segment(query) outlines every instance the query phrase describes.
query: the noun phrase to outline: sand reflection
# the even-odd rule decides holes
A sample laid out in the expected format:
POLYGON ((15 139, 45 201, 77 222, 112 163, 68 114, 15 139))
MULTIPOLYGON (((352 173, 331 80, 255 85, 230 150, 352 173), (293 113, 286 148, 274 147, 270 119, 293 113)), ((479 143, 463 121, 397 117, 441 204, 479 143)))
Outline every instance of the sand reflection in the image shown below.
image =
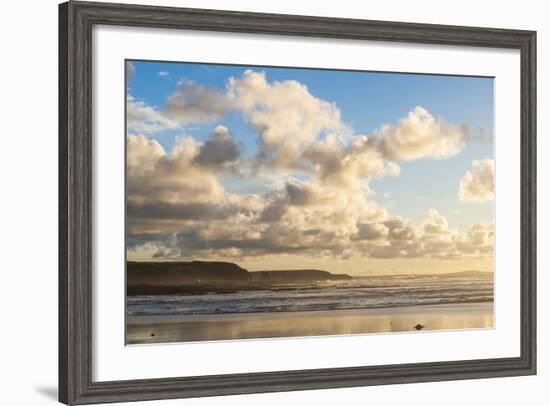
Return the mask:
POLYGON ((493 302, 418 306, 375 309, 342 310, 324 311, 214 315, 177 316, 173 317, 129 317, 127 327, 127 343, 133 344, 240 339, 353 334, 416 331, 415 326, 421 325, 423 330, 443 330, 489 328, 494 327, 493 302))

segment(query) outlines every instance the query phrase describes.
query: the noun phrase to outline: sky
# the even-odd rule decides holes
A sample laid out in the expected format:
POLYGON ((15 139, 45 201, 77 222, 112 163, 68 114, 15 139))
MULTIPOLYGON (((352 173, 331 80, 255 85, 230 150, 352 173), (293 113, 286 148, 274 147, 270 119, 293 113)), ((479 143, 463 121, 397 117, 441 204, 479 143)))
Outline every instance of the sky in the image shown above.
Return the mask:
POLYGON ((132 260, 219 260, 235 262, 249 270, 313 268, 355 274, 446 272, 468 270, 492 271, 493 235, 493 185, 494 181, 493 78, 316 69, 126 61, 127 154, 127 259, 132 260))

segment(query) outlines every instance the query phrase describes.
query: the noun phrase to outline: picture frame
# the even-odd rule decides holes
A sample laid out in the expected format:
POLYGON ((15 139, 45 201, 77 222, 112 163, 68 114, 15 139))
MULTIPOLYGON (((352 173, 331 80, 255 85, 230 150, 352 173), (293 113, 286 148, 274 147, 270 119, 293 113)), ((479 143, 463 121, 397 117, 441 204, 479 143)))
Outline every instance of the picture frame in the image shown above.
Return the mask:
POLYGON ((66 404, 81 404, 179 398, 407 383, 529 375, 536 374, 536 32, 531 31, 331 18, 226 11, 80 2, 70 1, 59 5, 59 400, 66 404), (92 124, 92 30, 95 25, 156 28, 254 34, 270 34, 303 37, 476 47, 520 50, 521 98, 520 102, 521 186, 520 351, 519 357, 298 370, 113 381, 94 381, 92 371, 94 352, 92 334, 92 292, 93 286, 92 213, 93 155, 92 124))

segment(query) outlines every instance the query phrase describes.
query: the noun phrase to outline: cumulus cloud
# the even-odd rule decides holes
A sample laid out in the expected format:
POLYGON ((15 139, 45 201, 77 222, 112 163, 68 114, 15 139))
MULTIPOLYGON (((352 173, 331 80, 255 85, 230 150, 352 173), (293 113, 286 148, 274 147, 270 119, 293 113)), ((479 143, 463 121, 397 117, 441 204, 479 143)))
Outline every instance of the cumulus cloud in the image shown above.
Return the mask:
POLYGON ((126 115, 127 125, 127 131, 130 133, 153 133, 168 129, 174 129, 179 127, 179 123, 165 116, 162 112, 140 100, 136 100, 132 96, 128 96, 127 101, 126 115))
MULTIPOLYGON (((156 121, 161 121, 159 117, 182 126, 191 123, 209 122, 220 118, 227 112, 232 111, 242 114, 246 121, 259 133, 263 153, 275 165, 283 166, 296 164, 292 161, 299 157, 304 148, 311 143, 324 131, 336 130, 341 133, 349 131, 340 119, 340 112, 336 105, 315 97, 309 91, 306 86, 296 81, 291 80, 268 83, 265 73, 246 70, 240 78, 232 77, 228 79, 227 90, 223 91, 213 87, 203 86, 189 80, 181 80, 168 98, 167 104, 160 110, 149 108, 147 112, 150 120, 154 109, 156 121)), ((158 76, 167 76, 169 72, 161 71, 158 76)), ((135 103, 139 107, 146 108, 142 103, 135 103)))
POLYGON ((426 215, 423 222, 421 226, 422 234, 425 236, 438 236, 450 233, 449 232, 448 223, 446 218, 440 214, 436 209, 430 209, 426 215))
POLYGON ((167 154, 157 141, 148 139, 142 135, 133 136, 129 134, 127 145, 127 198, 129 203, 163 202, 168 203, 201 203, 216 202, 223 198, 223 189, 214 173, 198 166, 193 163, 200 150, 200 145, 193 139, 189 137, 181 137, 177 139, 176 144, 171 152, 167 154))
POLYGON ((216 89, 211 87, 202 86, 190 80, 182 80, 177 85, 175 90, 168 98, 168 102, 163 111, 164 115, 182 124, 208 122, 222 117, 231 107, 230 103, 225 95, 216 89))
POLYGON ((387 236, 389 232, 389 228, 382 223, 357 223, 357 232, 356 239, 361 240, 379 240, 387 236))
POLYGON ((127 151, 126 168, 128 176, 132 177, 137 176, 143 176, 153 171, 160 158, 165 155, 164 148, 156 140, 150 139, 145 136, 140 134, 141 135, 129 136, 127 138, 127 151))
POLYGON ((357 237, 361 239, 363 250, 368 256, 375 258, 415 258, 419 257, 452 260, 467 258, 473 258, 489 257, 493 249, 493 224, 474 224, 467 231, 462 233, 454 229, 450 229, 446 218, 434 209, 430 209, 426 214, 422 223, 418 226, 414 226, 404 219, 398 216, 394 216, 382 222, 369 223, 367 227, 363 225, 359 228, 357 237))
MULTIPOLYGON (((175 238, 165 239, 162 243, 164 252, 187 252, 193 247, 197 250, 225 249, 234 248, 249 255, 264 255, 272 253, 301 251, 312 253, 319 249, 325 252, 343 252, 352 236, 356 234, 357 221, 372 221, 381 215, 381 209, 367 200, 361 188, 343 195, 320 182, 289 180, 282 189, 273 191, 261 196, 252 195, 244 196, 231 194, 224 190, 217 177, 216 169, 209 166, 212 162, 219 164, 218 160, 208 160, 208 165, 198 157, 212 147, 209 143, 200 144, 188 137, 181 137, 172 151, 167 154, 158 143, 143 136, 129 136, 128 151, 127 209, 130 235, 164 235, 172 232, 175 238), (192 242, 194 238, 204 243, 192 242)), ((217 135, 227 136, 227 132, 218 130, 217 135)))
POLYGON ((460 181, 458 193, 460 200, 467 202, 484 202, 493 200, 494 196, 494 161, 491 159, 485 159, 481 160, 472 161, 472 168, 466 172, 460 181))
POLYGON ((289 254, 338 257, 405 258, 426 257, 448 259, 489 255, 492 249, 492 229, 490 225, 476 225, 465 233, 450 229, 446 218, 435 210, 429 210, 420 225, 416 226, 406 219, 392 214, 368 199, 368 193, 360 189, 350 189, 345 194, 324 183, 313 180, 308 181, 290 180, 280 189, 261 195, 231 195, 216 180, 215 172, 204 168, 199 172, 195 172, 199 164, 195 160, 202 146, 183 138, 170 154, 163 153, 155 142, 149 142, 137 136, 129 145, 132 149, 127 153, 140 170, 129 170, 128 199, 129 236, 133 242, 132 247, 156 247, 155 258, 220 258, 220 255, 237 258, 289 254), (158 158, 153 166, 152 160, 140 159, 146 147, 158 158))
POLYGON ((238 149, 232 155, 218 159, 220 148, 226 151, 233 142, 227 129, 217 127, 211 137, 202 145, 189 136, 178 137, 172 150, 168 154, 159 143, 142 135, 127 135, 127 207, 129 232, 138 234, 158 232, 177 229, 204 219, 225 219, 229 216, 238 213, 247 213, 261 209, 254 196, 244 197, 226 192, 218 179, 218 172, 221 167, 238 156, 238 149))
MULTIPOLYGON (((368 234, 370 238, 362 240, 361 248, 360 252, 364 255, 374 258, 414 258, 420 256, 419 250, 420 248, 418 237, 418 233, 408 220, 396 215, 387 216, 380 221, 369 224, 369 231, 377 230, 380 232, 378 238, 374 238, 372 233, 368 234)), ((361 233, 364 232, 363 226, 359 228, 359 232, 358 237, 361 237, 361 233)))
POLYGON ((400 174, 399 162, 417 159, 443 159, 458 154, 464 147, 465 130, 433 116, 420 106, 393 125, 384 126, 370 135, 356 135, 342 122, 340 110, 332 103, 313 96, 306 86, 295 81, 269 82, 263 72, 246 71, 240 78, 229 78, 225 92, 188 81, 181 81, 162 109, 128 98, 127 184, 128 249, 141 249, 158 259, 192 258, 249 257, 292 254, 349 258, 430 258, 453 259, 468 256, 489 255, 492 245, 491 225, 477 225, 464 233, 451 229, 445 217, 435 210, 429 210, 418 226, 371 201, 370 180, 400 174), (221 119, 228 112, 240 114, 258 136, 258 152, 253 156, 243 156, 240 145, 226 126, 218 125, 203 143, 188 135, 178 137, 172 150, 168 151, 146 134, 169 128, 175 129, 190 123, 210 122, 221 119), (224 188, 221 180, 232 176, 243 182, 263 180, 262 176, 276 177, 267 192, 248 193, 231 193, 224 188))
POLYGON ((340 112, 336 105, 315 97, 311 94, 306 86, 294 80, 268 82, 265 73, 246 70, 241 78, 230 78, 228 85, 228 97, 233 107, 241 111, 249 124, 259 133, 261 142, 261 152, 266 160, 274 167, 283 168, 295 168, 300 166, 299 160, 305 149, 315 141, 322 133, 331 131, 344 132, 348 130, 341 121, 340 112))
POLYGON ((360 135, 355 137, 350 145, 343 149, 339 147, 334 137, 328 137, 321 142, 311 146, 305 154, 314 164, 317 172, 320 178, 334 185, 347 188, 356 186, 357 182, 363 180, 386 175, 397 176, 400 171, 399 165, 392 161, 385 160, 381 152, 372 146, 368 137, 360 135))
POLYGON ((236 161, 240 154, 240 148, 234 140, 226 126, 220 125, 214 129, 211 139, 207 140, 201 148, 195 159, 198 164, 209 166, 221 166, 227 163, 236 161))
POLYGON ((353 134, 351 128, 342 121, 341 112, 335 104, 312 95, 306 86, 294 80, 269 82, 264 72, 246 70, 240 78, 228 78, 226 90, 203 86, 189 80, 181 80, 168 98, 167 104, 160 110, 129 98, 128 108, 128 127, 138 132, 152 132, 193 123, 208 122, 219 119, 229 112, 241 114, 245 120, 259 135, 259 152, 255 163, 279 170, 313 172, 318 171, 322 177, 334 176, 336 182, 388 174, 398 174, 399 168, 397 161, 426 158, 443 159, 457 154, 463 149, 468 130, 463 126, 458 126, 435 118, 420 105, 393 125, 385 125, 369 136, 353 134))
POLYGON ((409 112, 407 116, 401 119, 394 125, 384 125, 376 132, 373 140, 386 158, 393 160, 412 160, 424 158, 443 159, 456 155, 463 150, 467 132, 465 127, 454 125, 443 120, 434 118, 428 111, 418 105, 413 111, 409 112))

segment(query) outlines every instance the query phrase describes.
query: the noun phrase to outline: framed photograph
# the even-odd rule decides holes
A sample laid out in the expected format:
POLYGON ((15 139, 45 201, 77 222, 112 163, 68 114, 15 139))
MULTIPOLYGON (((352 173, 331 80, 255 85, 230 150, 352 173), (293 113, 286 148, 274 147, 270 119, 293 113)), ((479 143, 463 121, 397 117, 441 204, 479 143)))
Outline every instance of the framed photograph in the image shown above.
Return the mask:
POLYGON ((536 32, 526 31, 68 1, 59 7, 59 400, 68 405, 525 375, 536 374, 536 32))

